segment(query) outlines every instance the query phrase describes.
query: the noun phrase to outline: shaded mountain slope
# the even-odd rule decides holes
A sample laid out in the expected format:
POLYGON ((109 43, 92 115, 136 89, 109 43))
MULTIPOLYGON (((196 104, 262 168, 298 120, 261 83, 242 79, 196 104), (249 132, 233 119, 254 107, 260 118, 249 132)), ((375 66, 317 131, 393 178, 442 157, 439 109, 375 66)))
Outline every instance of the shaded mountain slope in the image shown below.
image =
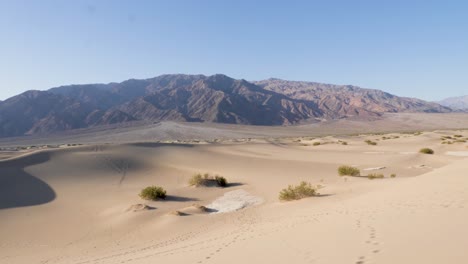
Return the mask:
POLYGON ((0 102, 0 137, 17 136, 35 134, 46 134, 60 131, 141 120, 146 121, 157 121, 168 120, 196 122, 212 122, 257 125, 290 125, 317 118, 374 117, 387 112, 449 112, 451 108, 413 98, 399 97, 379 90, 365 89, 353 86, 344 86, 305 82, 286 81, 278 79, 272 79, 256 82, 249 82, 245 80, 237 80, 221 74, 211 76, 174 74, 141 80, 133 79, 118 83, 61 86, 45 91, 29 91, 0 102))

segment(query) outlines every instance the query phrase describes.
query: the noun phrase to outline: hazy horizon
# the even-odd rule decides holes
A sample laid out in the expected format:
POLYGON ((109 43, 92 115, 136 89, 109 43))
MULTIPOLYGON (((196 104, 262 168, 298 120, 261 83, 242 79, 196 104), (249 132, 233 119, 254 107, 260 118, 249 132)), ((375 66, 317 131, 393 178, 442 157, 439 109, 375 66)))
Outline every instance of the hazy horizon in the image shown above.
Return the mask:
POLYGON ((62 85, 119 82, 129 79, 145 79, 168 73, 199 74, 209 75, 221 73, 237 79, 260 80, 272 77, 287 80, 349 85, 382 90, 399 96, 419 98, 430 101, 437 101, 445 98, 466 95, 468 60, 468 36, 464 33, 468 25, 468 3, 461 1, 438 3, 421 1, 381 3, 370 1, 349 2, 343 1, 281 3, 238 1, 231 3, 212 1, 195 2, 183 1, 141 1, 137 3, 128 1, 78 1, 68 2, 46 1, 1 1, 0 6, 0 30, 6 38, 0 44, 0 76, 1 80, 0 101, 28 90, 44 90, 62 85))

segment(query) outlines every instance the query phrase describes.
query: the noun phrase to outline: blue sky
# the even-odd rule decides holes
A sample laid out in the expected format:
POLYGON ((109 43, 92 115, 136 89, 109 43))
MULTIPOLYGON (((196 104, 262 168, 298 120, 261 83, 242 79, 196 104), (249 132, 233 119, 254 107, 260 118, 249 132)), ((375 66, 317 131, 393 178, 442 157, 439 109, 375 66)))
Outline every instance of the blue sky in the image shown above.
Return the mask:
POLYGON ((96 1, 0 0, 0 100, 30 89, 45 89, 60 85, 86 83, 104 83, 132 78, 147 78, 167 73, 209 74, 222 73, 235 78, 258 80, 272 77, 339 84, 350 84, 384 90, 398 95, 433 100, 468 94, 468 1, 324 1, 243 1, 239 0, 197 1, 96 1))

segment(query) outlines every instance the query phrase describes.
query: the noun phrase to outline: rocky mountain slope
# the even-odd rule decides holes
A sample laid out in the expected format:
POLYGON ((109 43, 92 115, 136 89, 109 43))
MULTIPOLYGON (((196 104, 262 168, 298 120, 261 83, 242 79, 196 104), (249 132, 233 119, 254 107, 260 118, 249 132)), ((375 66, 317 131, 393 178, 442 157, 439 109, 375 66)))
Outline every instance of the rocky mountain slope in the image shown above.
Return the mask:
POLYGON ((267 90, 283 94, 291 98, 304 100, 314 102, 324 114, 325 116, 333 118, 339 118, 349 116, 374 116, 386 112, 447 112, 451 110, 435 103, 430 103, 422 100, 413 98, 399 97, 379 90, 371 89, 365 89, 349 85, 336 85, 311 82, 287 81, 279 79, 270 79, 253 83, 267 90))
POLYGON ((221 74, 211 76, 174 74, 175 75, 162 75, 154 78, 142 80, 130 80, 119 83, 62 86, 45 91, 29 91, 0 102, 0 137, 18 136, 40 133, 44 134, 79 128, 83 128, 141 120, 148 121, 160 121, 165 120, 207 122, 259 125, 290 125, 317 118, 333 118, 378 116, 386 112, 448 112, 452 110, 439 104, 426 102, 418 99, 399 97, 377 90, 364 89, 353 86, 343 86, 305 82, 297 82, 272 79, 256 82, 237 80, 221 74))
POLYGON ((468 110, 468 95, 466 95, 464 96, 447 98, 438 102, 436 102, 447 107, 449 107, 455 110, 463 111, 467 112, 468 110))

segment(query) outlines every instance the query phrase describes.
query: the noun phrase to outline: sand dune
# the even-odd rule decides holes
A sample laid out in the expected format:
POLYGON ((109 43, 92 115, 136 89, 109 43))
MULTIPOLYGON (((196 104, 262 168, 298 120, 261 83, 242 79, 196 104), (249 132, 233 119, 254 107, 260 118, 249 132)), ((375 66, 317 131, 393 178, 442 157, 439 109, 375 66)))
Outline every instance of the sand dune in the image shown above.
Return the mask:
POLYGON ((261 261, 278 263, 467 263, 468 228, 464 225, 468 217, 468 179, 465 172, 468 159, 463 155, 450 155, 466 152, 466 143, 441 144, 441 135, 461 134, 468 138, 468 131, 435 131, 420 134, 362 135, 346 135, 320 138, 306 137, 272 138, 249 140, 200 141, 176 144, 148 143, 89 145, 33 152, 0 162, 0 263, 153 263, 248 263, 261 261), (290 202, 278 202, 278 194, 281 189, 304 180, 322 186, 321 196, 290 202), (231 183, 227 188, 188 186, 188 179, 196 173, 220 174, 231 183), (370 180, 365 177, 338 177, 337 167, 344 164, 357 166, 364 176, 372 172, 384 173, 385 179, 370 180), (139 198, 140 189, 150 185, 161 185, 168 191, 168 198, 163 201, 147 201, 139 198), (417 153, 423 147, 434 148, 434 156, 417 153), (377 142, 375 146, 365 144, 365 139, 377 142), (313 145, 318 141, 324 144, 313 145))

